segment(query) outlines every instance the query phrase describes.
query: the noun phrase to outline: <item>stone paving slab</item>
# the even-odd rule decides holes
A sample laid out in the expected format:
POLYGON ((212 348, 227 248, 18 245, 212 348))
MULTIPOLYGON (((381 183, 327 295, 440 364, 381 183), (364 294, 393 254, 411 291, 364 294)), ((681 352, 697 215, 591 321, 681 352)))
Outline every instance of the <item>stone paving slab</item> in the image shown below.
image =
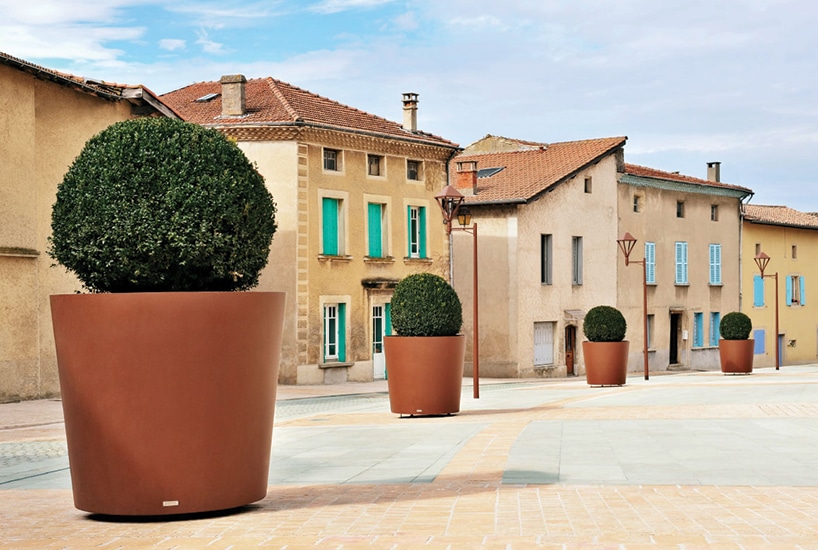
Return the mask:
MULTIPOLYGON (((633 376, 623 388, 589 388, 581 379, 488 385, 476 402, 466 384, 461 413, 451 417, 399 418, 388 411, 381 385, 359 386, 353 397, 322 400, 338 388, 312 388, 301 391, 291 405, 279 407, 274 433, 271 484, 266 498, 251 506, 221 514, 129 520, 88 515, 73 508, 70 491, 45 474, 0 491, 0 548, 420 548, 818 548, 818 384, 818 366, 764 369, 749 376, 726 377, 714 372, 652 376, 649 382, 633 376)), ((8 454, 8 469, 20 467, 19 450, 29 448, 33 457, 55 452, 57 440, 30 436, 52 420, 44 413, 28 428, 8 421, 7 404, 0 407, 0 462, 8 454)), ((45 456, 43 460, 65 460, 60 456, 45 456)))

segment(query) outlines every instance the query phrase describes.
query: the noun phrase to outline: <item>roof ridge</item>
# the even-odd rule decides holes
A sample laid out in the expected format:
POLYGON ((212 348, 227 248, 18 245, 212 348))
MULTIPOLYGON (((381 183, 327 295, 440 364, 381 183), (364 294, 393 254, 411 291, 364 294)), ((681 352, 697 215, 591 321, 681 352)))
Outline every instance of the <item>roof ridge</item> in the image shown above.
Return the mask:
MULTIPOLYGON (((280 81, 275 80, 271 77, 264 77, 262 80, 267 82, 272 92, 281 103, 290 116, 292 117, 293 121, 298 121, 302 119, 298 112, 292 106, 281 90, 279 86, 280 81)), ((282 83, 292 87, 293 86, 285 82, 280 82, 282 83)))

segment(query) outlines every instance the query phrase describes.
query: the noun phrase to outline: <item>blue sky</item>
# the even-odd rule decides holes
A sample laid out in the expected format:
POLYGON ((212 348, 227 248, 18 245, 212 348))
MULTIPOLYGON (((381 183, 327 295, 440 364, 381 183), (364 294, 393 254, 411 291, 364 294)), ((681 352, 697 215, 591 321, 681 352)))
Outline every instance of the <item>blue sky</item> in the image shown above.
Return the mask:
POLYGON ((0 0, 0 51, 52 68, 91 78, 146 86, 161 94, 197 81, 216 80, 223 74, 243 73, 249 78, 271 76, 379 116, 401 121, 401 92, 419 92, 419 127, 466 146, 488 134, 545 142, 627 135, 626 161, 704 178, 708 161, 722 161, 722 181, 753 188, 755 204, 784 204, 805 211, 818 211, 818 5, 811 0, 503 0, 269 0, 265 1, 153 0, 0 0))

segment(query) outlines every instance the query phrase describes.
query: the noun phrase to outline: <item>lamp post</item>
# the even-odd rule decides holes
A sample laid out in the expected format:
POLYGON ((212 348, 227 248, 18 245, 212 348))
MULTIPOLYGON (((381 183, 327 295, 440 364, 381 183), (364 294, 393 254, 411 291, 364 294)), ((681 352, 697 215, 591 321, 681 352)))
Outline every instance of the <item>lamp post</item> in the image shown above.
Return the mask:
POLYGON ((763 252, 760 252, 753 258, 760 272, 762 280, 765 278, 773 278, 775 281, 775 367, 778 371, 780 366, 779 333, 779 298, 778 271, 770 275, 765 275, 764 273, 770 260, 769 256, 763 252))
POLYGON ((647 266, 646 259, 638 260, 630 260, 629 257, 637 241, 629 232, 626 232, 623 237, 616 241, 624 254, 626 267, 632 264, 641 264, 643 268, 643 276, 642 280, 643 284, 643 347, 644 369, 644 379, 649 380, 648 334, 647 299, 647 266))
POLYGON ((447 185, 440 194, 436 195, 435 198, 440 207, 450 244, 450 263, 451 261, 451 231, 456 230, 464 231, 473 235, 473 373, 473 395, 475 399, 479 398, 479 342, 478 307, 478 244, 477 223, 471 224, 471 215, 467 207, 463 206, 465 198, 458 190, 450 185, 447 185), (461 227, 452 227, 452 222, 456 218, 461 227))

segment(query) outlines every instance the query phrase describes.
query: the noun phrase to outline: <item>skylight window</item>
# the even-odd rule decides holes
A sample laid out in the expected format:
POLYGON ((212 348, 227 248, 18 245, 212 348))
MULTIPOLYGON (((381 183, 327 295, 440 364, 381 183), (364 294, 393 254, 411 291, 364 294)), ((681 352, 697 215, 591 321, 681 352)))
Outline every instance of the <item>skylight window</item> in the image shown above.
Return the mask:
POLYGON ((479 169, 477 173, 477 178, 487 178, 493 176, 501 171, 506 167, 495 167, 493 168, 489 168, 479 169))
POLYGON ((209 93, 195 100, 195 102, 202 102, 200 103, 208 102, 220 96, 222 94, 218 93, 209 93))

